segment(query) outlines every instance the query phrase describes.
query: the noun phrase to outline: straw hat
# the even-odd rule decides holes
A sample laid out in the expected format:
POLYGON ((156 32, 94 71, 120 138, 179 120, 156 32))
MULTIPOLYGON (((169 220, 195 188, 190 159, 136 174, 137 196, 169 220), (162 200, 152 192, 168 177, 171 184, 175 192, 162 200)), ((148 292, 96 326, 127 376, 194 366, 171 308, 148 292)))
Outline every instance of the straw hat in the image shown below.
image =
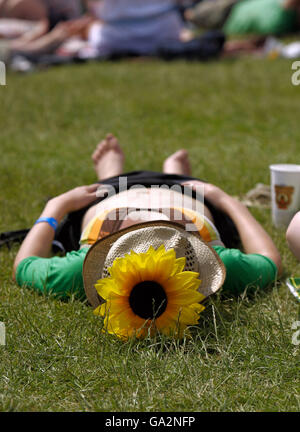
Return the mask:
POLYGON ((182 225, 174 222, 159 220, 161 221, 151 221, 137 224, 119 231, 97 241, 89 250, 85 258, 83 266, 83 274, 84 286, 87 297, 93 308, 98 307, 103 301, 95 289, 95 285, 99 279, 105 278, 110 276, 108 270, 112 265, 115 259, 119 257, 123 257, 132 250, 137 253, 146 253, 151 245, 155 250, 163 244, 166 250, 174 249, 177 258, 186 257, 186 262, 185 271, 191 271, 198 272, 202 281, 198 290, 202 294, 206 297, 217 292, 223 285, 226 273, 225 266, 215 251, 206 243, 201 239, 198 233, 192 232, 187 232, 182 225))

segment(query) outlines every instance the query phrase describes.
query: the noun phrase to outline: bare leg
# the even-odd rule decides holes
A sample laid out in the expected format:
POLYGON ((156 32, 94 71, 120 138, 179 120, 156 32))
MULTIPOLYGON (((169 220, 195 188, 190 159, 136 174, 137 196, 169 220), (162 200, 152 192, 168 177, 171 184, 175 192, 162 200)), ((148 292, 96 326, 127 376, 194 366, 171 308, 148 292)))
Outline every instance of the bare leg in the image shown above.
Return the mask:
POLYGON ((97 176, 98 180, 103 180, 107 178, 117 176, 123 174, 124 155, 122 150, 116 137, 112 134, 108 134, 104 140, 100 142, 93 153, 92 158, 97 176))
POLYGON ((182 149, 173 154, 164 161, 163 168, 163 173, 170 174, 186 175, 189 176, 191 175, 191 170, 188 152, 186 150, 182 149))
POLYGON ((245 40, 232 40, 228 41, 224 44, 223 57, 231 57, 236 55, 245 54, 258 54, 262 53, 263 48, 266 38, 264 37, 256 37, 258 38, 253 38, 245 40))

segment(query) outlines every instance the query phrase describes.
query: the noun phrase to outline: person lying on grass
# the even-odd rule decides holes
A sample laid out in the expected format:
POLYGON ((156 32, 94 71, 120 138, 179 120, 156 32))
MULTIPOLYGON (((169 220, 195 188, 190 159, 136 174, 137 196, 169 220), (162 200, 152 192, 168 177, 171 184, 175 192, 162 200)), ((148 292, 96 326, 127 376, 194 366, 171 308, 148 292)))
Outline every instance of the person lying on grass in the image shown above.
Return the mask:
POLYGON ((275 281, 277 274, 281 272, 281 259, 278 251, 270 237, 250 213, 245 206, 218 187, 191 177, 188 154, 186 150, 179 150, 164 161, 162 173, 147 171, 139 171, 123 174, 124 155, 117 139, 110 133, 97 147, 92 156, 98 180, 94 185, 78 187, 52 199, 47 203, 40 217, 25 239, 15 259, 13 273, 19 286, 26 286, 41 293, 50 293, 65 300, 73 294, 82 297, 86 296, 97 314, 103 315, 106 331, 125 338, 134 334, 140 337, 157 330, 167 334, 177 331, 181 337, 187 325, 197 323, 203 300, 220 289, 231 295, 258 289, 264 289, 275 281), (54 239, 63 242, 68 253, 63 257, 51 256, 51 246, 54 239), (126 179, 127 189, 121 191, 119 184, 126 179), (243 252, 236 247, 231 247, 241 241, 243 252), (204 203, 199 194, 199 189, 204 197, 204 203))

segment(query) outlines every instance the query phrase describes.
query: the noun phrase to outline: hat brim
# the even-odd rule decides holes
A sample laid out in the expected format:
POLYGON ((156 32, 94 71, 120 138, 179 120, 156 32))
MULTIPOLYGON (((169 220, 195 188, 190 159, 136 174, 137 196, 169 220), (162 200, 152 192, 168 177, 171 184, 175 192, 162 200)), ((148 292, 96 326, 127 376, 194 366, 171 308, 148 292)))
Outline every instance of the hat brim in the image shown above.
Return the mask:
POLYGON ((225 266, 216 252, 206 243, 201 239, 198 233, 192 232, 187 232, 181 224, 174 222, 173 221, 152 221, 143 223, 139 223, 111 234, 97 241, 90 248, 85 258, 83 266, 83 275, 84 287, 87 298, 93 308, 97 308, 103 301, 96 291, 95 285, 100 278, 101 280, 107 254, 114 243, 123 235, 136 230, 153 226, 170 227, 174 228, 185 233, 195 250, 197 254, 201 283, 198 291, 206 297, 212 295, 220 289, 224 282, 226 274, 225 266))

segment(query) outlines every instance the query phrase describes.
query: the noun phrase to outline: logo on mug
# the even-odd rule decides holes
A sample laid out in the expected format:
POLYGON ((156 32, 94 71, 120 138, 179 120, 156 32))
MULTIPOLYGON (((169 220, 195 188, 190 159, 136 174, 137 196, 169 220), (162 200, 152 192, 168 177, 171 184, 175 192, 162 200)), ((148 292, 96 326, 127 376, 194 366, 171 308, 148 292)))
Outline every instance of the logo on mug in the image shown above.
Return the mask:
POLYGON ((280 209, 284 209, 284 210, 288 208, 292 201, 292 196, 294 191, 294 187, 292 186, 285 186, 275 185, 276 203, 278 208, 280 209))

